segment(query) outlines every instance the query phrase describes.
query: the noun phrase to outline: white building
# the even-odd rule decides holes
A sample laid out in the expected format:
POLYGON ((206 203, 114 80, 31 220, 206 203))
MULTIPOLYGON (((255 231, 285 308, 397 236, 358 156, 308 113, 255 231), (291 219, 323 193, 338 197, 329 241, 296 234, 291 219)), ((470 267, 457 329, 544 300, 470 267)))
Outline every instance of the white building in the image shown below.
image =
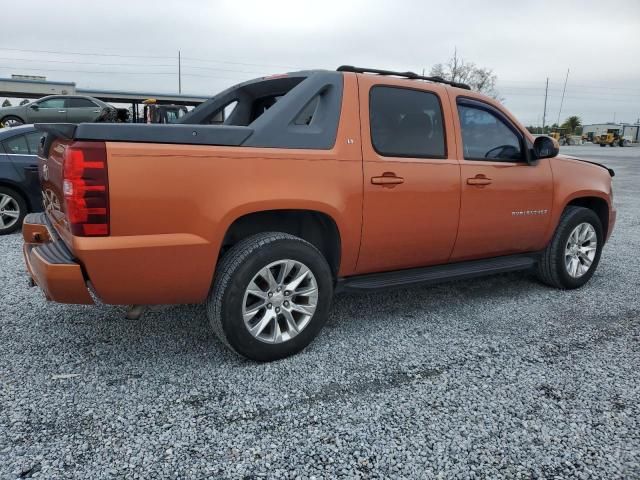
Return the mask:
POLYGON ((636 124, 632 125, 628 124, 624 124, 623 127, 622 137, 628 139, 633 142, 640 142, 640 124, 636 124))
POLYGON ((593 133, 593 136, 599 136, 607 133, 607 131, 611 129, 620 131, 621 136, 628 139, 633 142, 640 142, 640 124, 629 124, 607 123, 603 123, 601 124, 597 124, 583 125, 582 135, 586 136, 590 133, 593 133))

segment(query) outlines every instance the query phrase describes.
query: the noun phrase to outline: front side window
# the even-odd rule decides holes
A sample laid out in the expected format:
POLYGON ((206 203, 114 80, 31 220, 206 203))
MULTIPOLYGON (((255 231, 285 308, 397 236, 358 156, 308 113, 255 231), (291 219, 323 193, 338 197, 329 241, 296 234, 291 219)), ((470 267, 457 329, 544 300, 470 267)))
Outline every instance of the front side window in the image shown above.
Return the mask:
POLYGON ((466 105, 458 105, 458 111, 460 120, 464 153, 464 158, 470 160, 518 161, 523 159, 520 138, 504 121, 494 114, 486 110, 466 105))
POLYGON ((37 103, 38 107, 43 109, 52 108, 57 108, 61 109, 65 107, 65 99, 63 98, 53 98, 55 99, 50 99, 42 101, 37 103))
POLYGON ((28 155, 30 154, 28 145, 24 135, 20 135, 7 139, 2 142, 3 147, 6 153, 16 155, 28 155))
POLYGON ((66 102, 67 108, 95 108, 98 106, 93 102, 84 98, 69 98, 66 102))
POLYGON ((370 119, 372 144, 377 152, 384 156, 414 157, 423 158, 444 158, 446 154, 442 111, 438 97, 431 92, 402 88, 377 86, 372 88, 370 96, 370 119))

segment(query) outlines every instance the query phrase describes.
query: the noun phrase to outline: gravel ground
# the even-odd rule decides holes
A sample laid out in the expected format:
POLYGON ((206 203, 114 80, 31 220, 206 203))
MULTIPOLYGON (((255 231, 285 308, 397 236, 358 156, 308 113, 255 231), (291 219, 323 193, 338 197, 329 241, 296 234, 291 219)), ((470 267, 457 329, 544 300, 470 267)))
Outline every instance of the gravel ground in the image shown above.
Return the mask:
POLYGON ((368 296, 337 297, 329 324, 318 339, 299 356, 270 364, 252 364, 226 351, 210 333, 202 306, 173 307, 149 313, 137 321, 126 321, 121 308, 70 306, 46 303, 37 289, 27 289, 18 235, 0 238, 0 478, 313 478, 356 477, 425 478, 640 478, 640 295, 640 148, 571 147, 563 151, 595 159, 608 154, 607 164, 616 169, 615 194, 619 222, 592 282, 578 291, 564 292, 547 288, 526 275, 516 274, 368 296))

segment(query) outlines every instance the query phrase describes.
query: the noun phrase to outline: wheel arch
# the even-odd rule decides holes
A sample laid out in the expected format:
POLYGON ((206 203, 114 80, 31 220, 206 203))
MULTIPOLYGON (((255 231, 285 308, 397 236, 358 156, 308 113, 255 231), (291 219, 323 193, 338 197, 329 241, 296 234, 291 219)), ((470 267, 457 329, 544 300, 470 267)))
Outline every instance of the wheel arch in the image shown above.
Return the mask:
POLYGON ((563 210, 570 206, 577 206, 589 209, 595 212, 598 216, 601 222, 603 230, 603 238, 608 238, 609 218, 609 204, 607 200, 598 196, 591 195, 587 196, 582 196, 574 198, 567 202, 563 210))
POLYGON ((4 116, 0 118, 0 124, 3 124, 5 120, 6 119, 12 117, 19 119, 23 124, 27 124, 28 123, 23 116, 22 116, 18 114, 9 113, 11 114, 4 115, 4 116))
POLYGON ((262 232, 274 231, 286 233, 302 238, 312 244, 323 254, 329 265, 334 276, 337 277, 342 259, 342 241, 339 227, 332 216, 323 211, 308 209, 270 209, 251 212, 241 215, 230 222, 222 239, 219 252, 218 261, 226 251, 243 239, 262 232))

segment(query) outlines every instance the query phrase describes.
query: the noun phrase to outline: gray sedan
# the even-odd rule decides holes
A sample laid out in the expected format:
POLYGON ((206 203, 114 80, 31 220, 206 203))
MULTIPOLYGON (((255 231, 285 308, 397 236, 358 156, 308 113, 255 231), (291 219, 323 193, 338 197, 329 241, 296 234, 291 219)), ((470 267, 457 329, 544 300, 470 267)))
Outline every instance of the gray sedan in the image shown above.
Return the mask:
POLYGON ((100 116, 104 109, 115 110, 112 106, 95 98, 84 96, 53 95, 47 96, 27 104, 20 106, 0 108, 0 126, 11 127, 28 123, 72 123, 93 122, 100 116))

